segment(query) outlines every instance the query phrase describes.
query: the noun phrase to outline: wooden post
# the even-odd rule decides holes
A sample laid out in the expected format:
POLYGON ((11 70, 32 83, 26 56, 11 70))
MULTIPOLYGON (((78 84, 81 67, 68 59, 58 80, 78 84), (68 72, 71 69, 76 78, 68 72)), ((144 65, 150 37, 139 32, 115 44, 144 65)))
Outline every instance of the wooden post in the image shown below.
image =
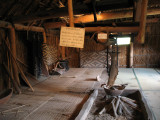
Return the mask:
POLYGON ((134 20, 135 22, 139 22, 140 21, 141 13, 142 0, 137 0, 139 1, 135 1, 134 8, 134 14, 135 12, 134 16, 134 20))
POLYGON ((73 12, 72 0, 68 0, 68 5, 69 19, 70 27, 74 27, 74 23, 73 12))
MULTIPOLYGON (((12 28, 10 30, 10 35, 11 47, 12 53, 14 57, 15 59, 16 57, 16 43, 15 34, 15 30, 16 29, 12 28)), ((17 74, 19 74, 18 71, 16 64, 13 59, 12 57, 13 71, 13 73, 14 77, 20 87, 19 75, 17 74)))
POLYGON ((130 55, 129 62, 129 67, 132 68, 133 66, 133 42, 131 42, 130 45, 130 52, 129 57, 130 55))
POLYGON ((111 57, 111 66, 110 73, 108 81, 107 86, 113 86, 114 83, 116 79, 118 74, 118 70, 117 59, 117 55, 115 51, 115 47, 117 46, 114 46, 116 45, 112 46, 112 53, 110 53, 111 57))
POLYGON ((43 34, 43 43, 47 43, 46 32, 45 31, 41 34, 43 34))
POLYGON ((142 5, 141 12, 140 25, 140 30, 138 36, 138 41, 137 39, 138 43, 144 44, 145 42, 145 30, 146 22, 147 10, 148 0, 142 0, 142 5))

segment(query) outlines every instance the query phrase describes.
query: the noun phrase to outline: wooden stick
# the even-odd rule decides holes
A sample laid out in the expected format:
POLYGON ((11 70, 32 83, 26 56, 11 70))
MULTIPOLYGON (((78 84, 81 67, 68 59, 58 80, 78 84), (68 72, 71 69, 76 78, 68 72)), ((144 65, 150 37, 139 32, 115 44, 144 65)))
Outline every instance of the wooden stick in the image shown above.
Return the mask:
POLYGON ((122 106, 120 101, 119 103, 118 110, 117 111, 118 115, 122 115, 122 106))
MULTIPOLYGON (((18 24, 14 24, 16 30, 24 30, 31 31, 40 32, 44 32, 44 28, 40 27, 30 26, 30 27, 18 24)), ((11 23, 3 21, 0 21, 0 27, 5 28, 7 28, 12 29, 13 27, 13 25, 11 23)))
POLYGON ((118 116, 116 110, 115 103, 114 105, 115 101, 115 98, 114 98, 111 103, 113 108, 114 114, 114 115, 117 119, 118 116))
POLYGON ((132 115, 131 113, 123 103, 121 100, 120 102, 122 106, 122 107, 129 116, 133 116, 132 115))
POLYGON ((99 115, 103 114, 103 113, 105 110, 105 105, 99 113, 98 112, 99 115))
POLYGON ((120 99, 129 105, 129 106, 139 111, 141 111, 138 107, 138 105, 126 99, 122 98, 120 99))
POLYGON ((137 101, 124 96, 121 96, 122 99, 125 99, 130 101, 134 103, 137 103, 137 101))
POLYGON ((4 40, 7 47, 14 61, 14 62, 17 66, 21 74, 24 79, 24 80, 28 85, 31 89, 33 92, 34 90, 26 77, 21 69, 18 64, 11 51, 8 45, 5 40, 4 40))
POLYGON ((117 111, 120 101, 120 96, 118 96, 117 98, 116 105, 116 109, 115 107, 116 111, 117 111))
POLYGON ((17 82, 13 79, 13 77, 11 73, 5 64, 3 62, 3 65, 7 73, 12 81, 14 86, 19 94, 21 93, 20 87, 19 89, 17 82))

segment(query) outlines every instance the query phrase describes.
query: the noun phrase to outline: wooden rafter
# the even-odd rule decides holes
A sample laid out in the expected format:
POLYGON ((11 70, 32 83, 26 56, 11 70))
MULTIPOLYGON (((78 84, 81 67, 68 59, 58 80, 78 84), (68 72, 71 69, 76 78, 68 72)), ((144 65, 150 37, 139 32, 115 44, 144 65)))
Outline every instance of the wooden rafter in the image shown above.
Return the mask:
MULTIPOLYGON (((68 16, 68 9, 67 7, 63 7, 63 8, 54 9, 46 11, 42 10, 37 13, 33 13, 28 15, 14 16, 12 17, 12 21, 15 23, 23 23, 35 20, 43 20, 48 19, 61 17, 66 16, 68 16)), ((110 3, 107 2, 103 3, 100 2, 97 6, 96 4, 96 10, 99 11, 103 11, 116 8, 119 9, 117 8, 122 8, 131 7, 131 6, 127 1, 127 0, 125 1, 123 1, 113 4, 111 7, 110 3)), ((88 14, 92 13, 91 9, 85 4, 81 4, 83 5, 73 5, 74 16, 75 15, 84 14, 88 14)))
POLYGON ((138 32, 139 31, 139 27, 85 27, 85 31, 88 32, 97 32, 102 31, 115 32, 138 32))
MULTIPOLYGON (((110 20, 114 19, 129 18, 133 17, 133 12, 131 11, 122 11, 118 12, 114 12, 102 13, 99 15, 97 13, 97 21, 110 20)), ((85 23, 94 22, 94 17, 91 13, 90 15, 86 15, 81 17, 75 18, 75 21, 73 22, 78 23, 85 23)), ((156 15, 160 14, 160 9, 158 8, 154 9, 149 9, 147 12, 148 17, 150 15, 156 15)))

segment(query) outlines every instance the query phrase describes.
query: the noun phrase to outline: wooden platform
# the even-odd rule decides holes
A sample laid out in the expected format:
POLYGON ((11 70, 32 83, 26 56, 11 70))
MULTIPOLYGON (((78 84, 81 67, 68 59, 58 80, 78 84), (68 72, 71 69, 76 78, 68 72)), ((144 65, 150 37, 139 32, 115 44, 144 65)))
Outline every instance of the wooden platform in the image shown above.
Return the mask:
MULTIPOLYGON (((19 120, 63 120, 74 119, 74 118, 80 110, 82 106, 81 104, 85 102, 87 99, 89 95, 91 90, 96 88, 100 86, 100 84, 97 80, 96 78, 97 76, 102 74, 103 70, 105 73, 105 69, 97 68, 92 69, 84 68, 73 68, 64 74, 60 76, 53 76, 37 84, 36 82, 35 86, 33 86, 35 90, 35 92, 30 92, 30 89, 26 90, 24 90, 22 94, 18 95, 14 95, 6 105, 0 106, 0 111, 11 110, 7 112, 3 112, 3 114, 0 114, 0 120, 12 120, 10 119, 19 120), (14 109, 12 108, 18 107, 20 108, 14 109)), ((102 77, 106 78, 108 74, 104 74, 102 77)), ((106 81, 101 81, 99 82, 103 83, 106 81)))

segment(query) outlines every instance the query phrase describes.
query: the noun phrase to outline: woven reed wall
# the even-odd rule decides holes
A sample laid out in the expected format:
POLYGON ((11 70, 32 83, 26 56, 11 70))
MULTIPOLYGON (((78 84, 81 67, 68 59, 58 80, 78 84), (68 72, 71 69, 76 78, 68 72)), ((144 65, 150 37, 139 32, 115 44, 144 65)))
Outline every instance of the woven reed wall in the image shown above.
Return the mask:
MULTIPOLYGON (((57 48, 57 57, 60 61, 62 57, 61 55, 62 51, 61 52, 61 47, 59 46, 60 34, 58 31, 47 31, 47 43, 49 46, 53 46, 57 48)), ((67 47, 65 49, 66 53, 65 53, 67 58, 69 61, 69 67, 78 67, 80 66, 79 57, 79 53, 75 48, 67 47)))
POLYGON ((145 43, 144 45, 134 44, 134 67, 140 67, 149 68, 160 67, 160 22, 156 23, 148 23, 146 26, 146 30, 145 43))
POLYGON ((20 66, 23 70, 24 72, 28 71, 26 70, 29 69, 30 66, 28 64, 28 57, 29 53, 28 48, 29 50, 28 46, 31 46, 31 44, 28 39, 29 38, 27 34, 27 32, 21 31, 16 31, 16 47, 17 59, 20 66))

